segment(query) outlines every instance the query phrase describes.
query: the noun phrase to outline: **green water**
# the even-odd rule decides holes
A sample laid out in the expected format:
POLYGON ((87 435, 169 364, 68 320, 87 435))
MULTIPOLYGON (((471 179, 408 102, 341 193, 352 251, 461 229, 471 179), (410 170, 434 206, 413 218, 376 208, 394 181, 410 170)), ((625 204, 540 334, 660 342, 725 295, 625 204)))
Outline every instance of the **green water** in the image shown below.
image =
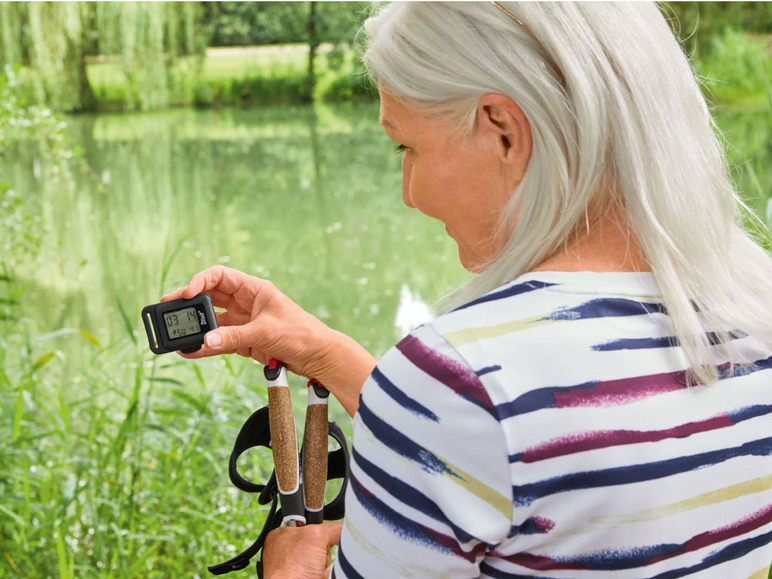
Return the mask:
MULTIPOLYGON (((270 107, 248 110, 182 110, 144 114, 87 116, 68 119, 69 140, 80 150, 88 168, 72 172, 73 187, 41 167, 37 147, 27 142, 12 148, 1 166, 4 181, 36 201, 42 245, 39 259, 19 266, 16 273, 28 284, 21 307, 35 331, 42 334, 64 328, 86 330, 108 348, 130 338, 120 308, 134 325, 132 338, 145 345, 139 311, 211 264, 223 264, 272 280, 294 300, 332 326, 355 337, 377 355, 421 318, 425 303, 433 304, 467 275, 457 263, 455 244, 445 236, 443 226, 401 205, 399 157, 391 153, 392 144, 379 128, 377 104, 305 107, 270 107)), ((730 143, 734 172, 753 209, 769 224, 771 216, 772 150, 768 110, 721 113, 718 121, 730 143)), ((59 345, 77 362, 80 346, 59 345)))
POLYGON ((442 226, 401 205, 399 160, 377 124, 377 106, 305 108, 279 107, 250 110, 201 111, 183 110, 161 113, 71 118, 69 122, 72 141, 81 149, 91 171, 75 175, 76 185, 72 190, 49 186, 35 176, 40 173, 34 147, 18 148, 6 166, 8 180, 16 189, 40 197, 44 235, 39 263, 21 268, 22 276, 31 283, 23 301, 42 332, 64 327, 85 329, 105 345, 126 338, 126 329, 118 310, 118 301, 137 324, 136 337, 144 339, 138 312, 165 292, 185 283, 192 274, 216 263, 270 279, 298 303, 333 326, 354 336, 379 354, 402 333, 396 322, 401 295, 404 302, 434 302, 463 278, 464 272, 456 263, 455 244, 445 236, 442 226), (165 280, 161 272, 177 247, 165 280))

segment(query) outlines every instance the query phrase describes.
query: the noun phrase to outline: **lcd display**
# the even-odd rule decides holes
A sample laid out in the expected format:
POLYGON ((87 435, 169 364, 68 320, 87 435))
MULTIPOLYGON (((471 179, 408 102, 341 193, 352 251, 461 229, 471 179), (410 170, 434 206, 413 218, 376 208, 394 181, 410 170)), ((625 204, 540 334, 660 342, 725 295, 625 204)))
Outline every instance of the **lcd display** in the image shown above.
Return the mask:
POLYGON ((195 306, 163 314, 166 330, 170 340, 178 339, 192 334, 201 333, 201 328, 195 306))

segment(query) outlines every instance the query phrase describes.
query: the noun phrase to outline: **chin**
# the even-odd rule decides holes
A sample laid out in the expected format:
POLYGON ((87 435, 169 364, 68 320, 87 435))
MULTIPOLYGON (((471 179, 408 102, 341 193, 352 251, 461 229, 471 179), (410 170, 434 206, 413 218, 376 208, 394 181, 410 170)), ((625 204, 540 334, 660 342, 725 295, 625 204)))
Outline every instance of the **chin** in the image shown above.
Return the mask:
POLYGON ((459 247, 459 260, 463 268, 471 273, 478 274, 483 272, 486 268, 488 264, 476 256, 465 255, 465 254, 459 247))
POLYGON ((501 254, 500 249, 498 252, 488 251, 488 247, 477 248, 477 252, 466 245, 462 245, 457 242, 458 246, 458 256, 462 267, 471 273, 475 274, 479 274, 483 272, 496 261, 501 254))

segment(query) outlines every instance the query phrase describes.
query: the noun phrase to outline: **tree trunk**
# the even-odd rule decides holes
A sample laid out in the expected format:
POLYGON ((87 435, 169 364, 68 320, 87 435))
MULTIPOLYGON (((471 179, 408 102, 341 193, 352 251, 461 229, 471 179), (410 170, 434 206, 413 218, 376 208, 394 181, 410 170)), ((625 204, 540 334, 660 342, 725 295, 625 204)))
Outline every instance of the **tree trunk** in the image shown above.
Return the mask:
POLYGON ((309 4, 308 35, 309 52, 308 63, 308 70, 306 86, 306 91, 302 98, 306 102, 312 102, 315 83, 315 68, 314 68, 316 52, 318 45, 318 40, 316 30, 316 25, 317 13, 316 2, 312 1, 309 4))

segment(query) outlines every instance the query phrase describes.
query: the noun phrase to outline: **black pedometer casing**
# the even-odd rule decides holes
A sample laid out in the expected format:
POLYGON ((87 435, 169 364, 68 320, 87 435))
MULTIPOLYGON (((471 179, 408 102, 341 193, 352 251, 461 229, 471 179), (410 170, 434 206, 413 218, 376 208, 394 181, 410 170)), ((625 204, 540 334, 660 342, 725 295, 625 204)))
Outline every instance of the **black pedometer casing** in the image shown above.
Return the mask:
POLYGON ((213 304, 210 295, 206 293, 202 293, 190 299, 180 299, 149 305, 142 309, 142 317, 147 335, 150 348, 155 354, 160 354, 177 351, 185 353, 192 353, 200 349, 204 342, 204 336, 207 332, 218 328, 213 304))

